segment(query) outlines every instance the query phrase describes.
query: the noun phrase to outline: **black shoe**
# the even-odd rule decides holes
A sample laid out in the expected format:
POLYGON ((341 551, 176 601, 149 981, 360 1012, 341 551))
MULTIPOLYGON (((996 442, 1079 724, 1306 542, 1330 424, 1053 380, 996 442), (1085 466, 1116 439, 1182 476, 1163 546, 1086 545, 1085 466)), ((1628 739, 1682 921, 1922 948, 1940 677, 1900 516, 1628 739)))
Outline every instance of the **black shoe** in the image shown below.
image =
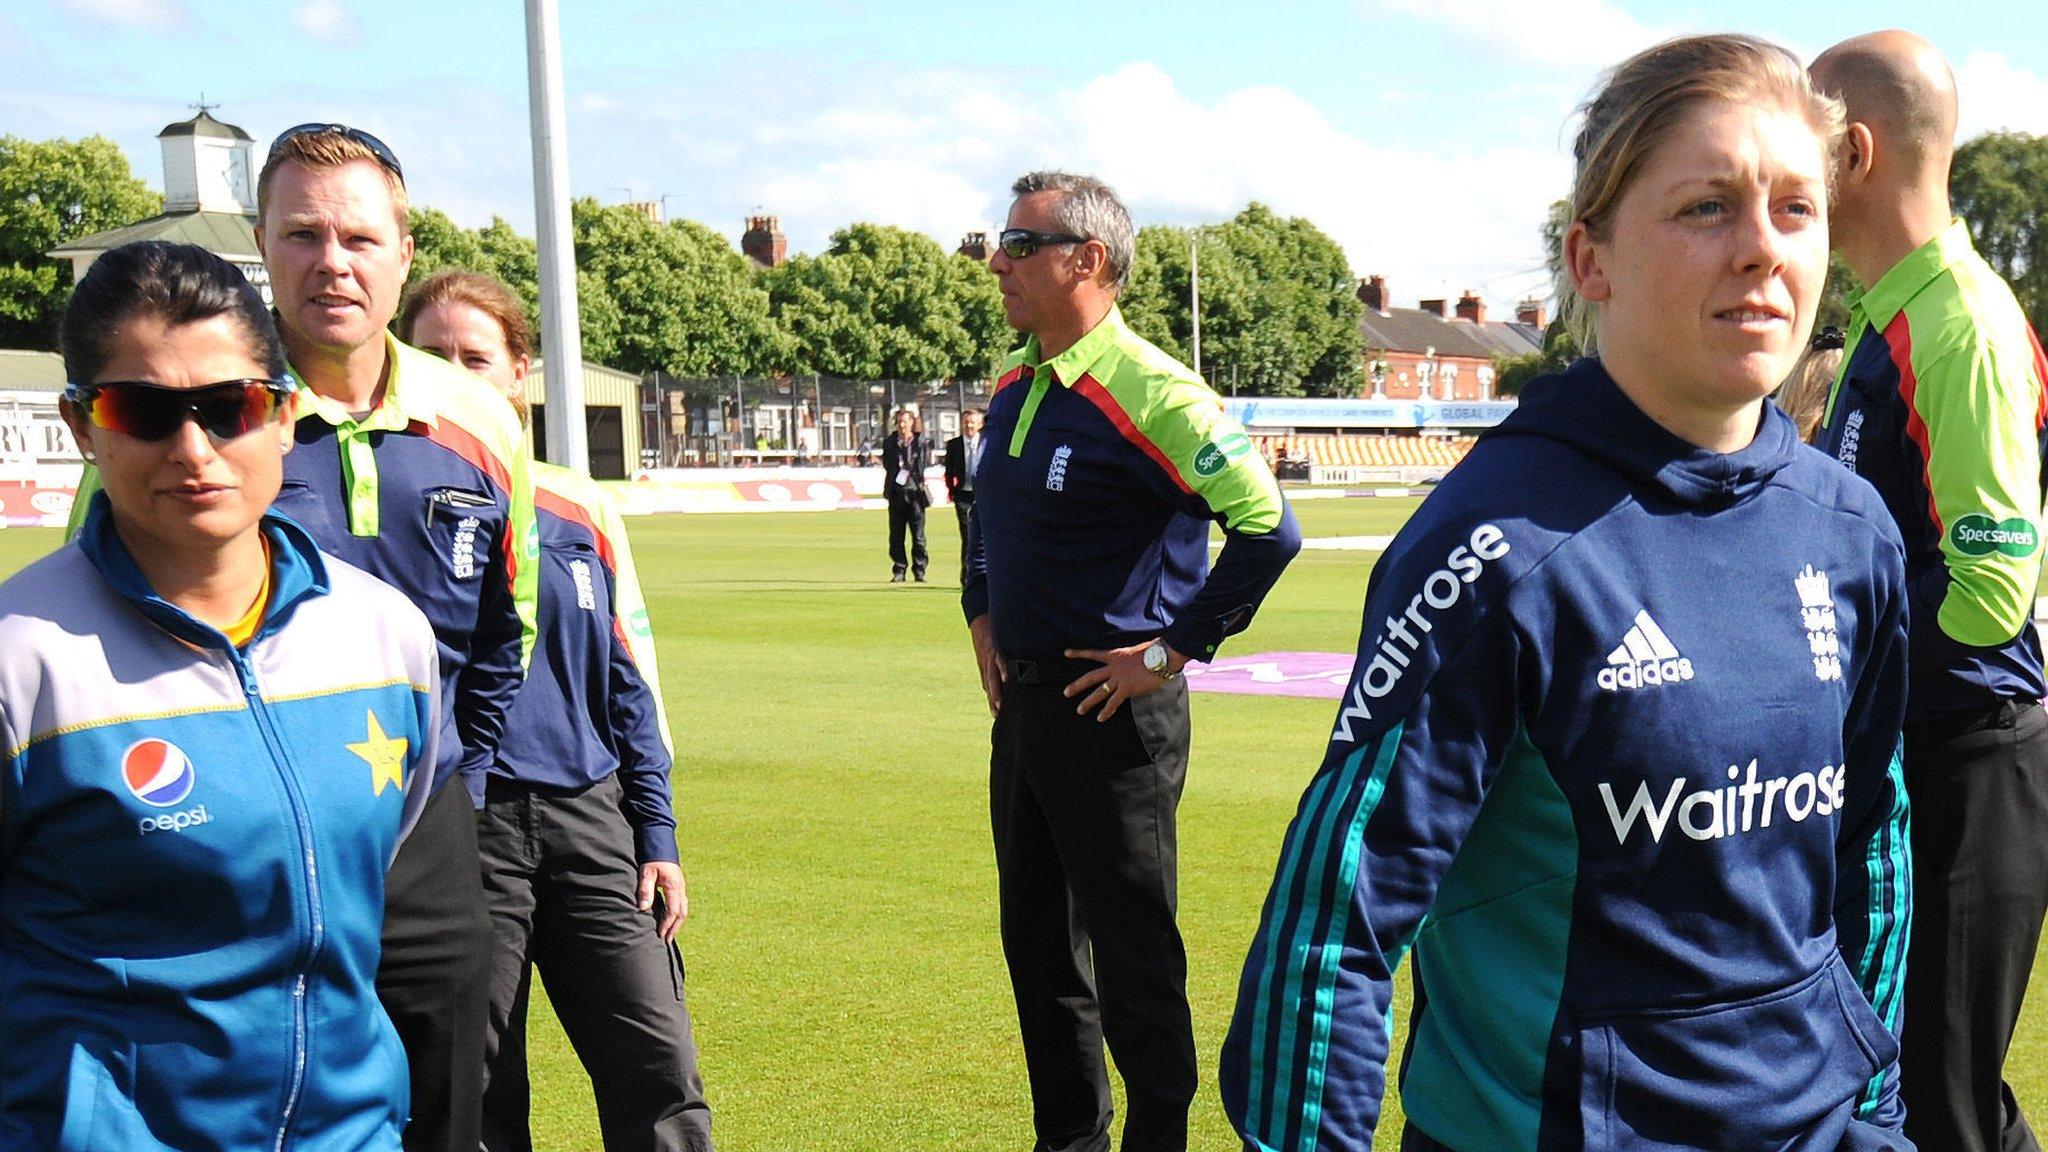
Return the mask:
POLYGON ((915 582, 922 583, 926 582, 926 574, 921 570, 914 573, 915 582))
POLYGON ((905 572, 898 570, 893 573, 891 577, 891 582, 896 583, 901 583, 905 581, 905 572))

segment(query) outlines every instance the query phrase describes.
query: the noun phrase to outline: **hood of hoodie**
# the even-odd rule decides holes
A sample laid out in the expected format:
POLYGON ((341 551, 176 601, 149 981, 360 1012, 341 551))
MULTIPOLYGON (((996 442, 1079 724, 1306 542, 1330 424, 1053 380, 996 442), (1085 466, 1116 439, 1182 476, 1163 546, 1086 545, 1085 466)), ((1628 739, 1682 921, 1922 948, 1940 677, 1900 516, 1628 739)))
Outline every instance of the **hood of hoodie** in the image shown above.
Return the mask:
POLYGON ((1740 502, 1760 490, 1793 461, 1800 445, 1793 423, 1771 402, 1764 402, 1756 437, 1738 452, 1722 454, 1691 444, 1655 423, 1618 388, 1597 359, 1586 356, 1559 373, 1538 378, 1525 385, 1516 411, 1486 437, 1535 436, 1558 441, 1687 506, 1718 507, 1740 502))

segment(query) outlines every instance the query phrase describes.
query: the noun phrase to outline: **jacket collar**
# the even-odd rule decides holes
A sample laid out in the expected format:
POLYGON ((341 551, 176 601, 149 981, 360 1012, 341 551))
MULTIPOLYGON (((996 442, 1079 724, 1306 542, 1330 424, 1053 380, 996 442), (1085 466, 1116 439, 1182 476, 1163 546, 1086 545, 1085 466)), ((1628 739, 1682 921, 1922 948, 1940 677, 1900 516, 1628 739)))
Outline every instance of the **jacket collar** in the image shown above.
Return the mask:
POLYGON ((1069 388, 1085 375, 1116 345, 1126 328, 1118 307, 1114 304, 1095 326, 1072 346, 1049 360, 1043 358, 1039 338, 1035 335, 1028 336, 1024 350, 1023 363, 1032 368, 1035 377, 1039 368, 1048 369, 1055 380, 1069 388))
POLYGON ((1900 260, 1863 293, 1850 295, 1848 303, 1879 331, 1885 330, 1909 302, 1945 271, 1969 256, 1973 248, 1967 228, 1961 218, 1954 218, 1947 228, 1900 260))
MULTIPOLYGON (((234 648, 225 635, 162 598, 153 590, 114 529, 110 504, 105 491, 94 492, 76 542, 83 553, 116 593, 136 608, 143 616, 170 634, 198 647, 225 650, 234 648)), ((272 581, 264 618, 251 642, 280 628, 300 603, 328 592, 330 585, 324 560, 311 536, 301 526, 279 512, 266 511, 259 525, 270 545, 272 581)))
POLYGON ((359 420, 340 403, 312 391, 294 368, 291 375, 302 384, 302 416, 314 415, 337 427, 353 427, 400 432, 413 423, 436 427, 440 408, 426 392, 431 384, 424 373, 405 371, 408 364, 428 355, 399 341, 387 331, 383 335, 386 345, 387 374, 382 398, 376 407, 359 420))

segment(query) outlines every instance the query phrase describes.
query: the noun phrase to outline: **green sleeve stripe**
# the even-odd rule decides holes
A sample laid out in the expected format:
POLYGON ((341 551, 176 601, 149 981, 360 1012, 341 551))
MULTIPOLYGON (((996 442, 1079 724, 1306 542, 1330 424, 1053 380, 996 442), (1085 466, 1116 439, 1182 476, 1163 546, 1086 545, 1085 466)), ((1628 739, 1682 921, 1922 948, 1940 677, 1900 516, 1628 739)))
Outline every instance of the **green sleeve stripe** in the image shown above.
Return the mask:
MULTIPOLYGON (((1364 829, 1380 799, 1400 747, 1405 723, 1397 723, 1375 743, 1359 747, 1335 773, 1324 773, 1311 788, 1286 843, 1267 927, 1267 972, 1259 975, 1261 984, 1278 977, 1278 988, 1253 998, 1249 1066, 1252 1072, 1246 1107, 1245 1125, 1268 1147, 1282 1148, 1290 1115, 1302 1117, 1296 1147, 1303 1152, 1315 1152, 1336 975, 1361 855, 1364 829), (1308 1044, 1296 1042, 1300 1008, 1306 996, 1313 996, 1314 1011, 1308 1044), (1341 812, 1355 796, 1357 801, 1340 842, 1336 835, 1341 812), (1266 1039, 1274 1013, 1280 1017, 1276 1051, 1267 1051, 1266 1039), (1301 883, 1303 902, 1292 906, 1281 897, 1301 883), (1332 845, 1337 845, 1338 866, 1334 877, 1328 872, 1332 845), (1318 940, 1314 929, 1328 911, 1328 931, 1318 940), (1369 752, 1373 765, 1362 785, 1358 780, 1369 752), (1295 924, 1284 949, 1280 942, 1288 920, 1295 924), (1265 1096, 1266 1077, 1271 1074, 1273 1096, 1265 1096), (1313 993, 1303 987, 1312 974, 1313 993), (1302 1096, 1293 1098, 1298 1079, 1302 1096)), ((1390 974, 1400 963, 1399 953, 1389 959, 1390 974)))
MULTIPOLYGON (((1312 1056, 1304 1075, 1300 1152, 1316 1152, 1321 1115, 1322 1090, 1327 1068, 1331 1022, 1334 1011, 1335 984, 1361 859, 1365 825, 1379 802, 1400 743, 1401 726, 1396 726, 1383 741, 1361 800, 1342 841, 1342 851, 1335 891, 1341 897, 1333 901, 1330 929, 1320 948, 1311 1039, 1307 1050, 1312 1056)), ((1411 930, 1388 960, 1389 974, 1397 970, 1416 933, 1411 930)), ((1385 1025, 1391 1030, 1391 1015, 1385 1025)))
MULTIPOLYGON (((1900 1025, 1904 971, 1911 932, 1911 861, 1908 847, 1910 802, 1905 789, 1901 745, 1895 748, 1886 770, 1894 798, 1889 812, 1866 847, 1868 932, 1857 975, 1871 999, 1872 1008, 1888 1028, 1896 1032, 1900 1025)), ((1865 1118, 1874 1112, 1882 1097, 1886 1073, 1881 1069, 1864 1087, 1855 1114, 1865 1118)))

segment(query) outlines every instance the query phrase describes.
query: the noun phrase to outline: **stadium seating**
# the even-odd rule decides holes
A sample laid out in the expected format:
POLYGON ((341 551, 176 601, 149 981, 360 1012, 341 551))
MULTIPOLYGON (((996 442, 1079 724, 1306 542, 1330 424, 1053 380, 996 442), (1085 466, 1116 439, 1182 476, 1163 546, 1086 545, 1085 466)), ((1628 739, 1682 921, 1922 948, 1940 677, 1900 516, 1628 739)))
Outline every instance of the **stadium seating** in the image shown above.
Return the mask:
POLYGON ((1270 459, 1284 450, 1289 459, 1308 459, 1312 464, 1327 467, 1434 467, 1447 469, 1459 462, 1475 441, 1471 436, 1361 435, 1310 434, 1306 435, 1266 435, 1253 437, 1270 459))

